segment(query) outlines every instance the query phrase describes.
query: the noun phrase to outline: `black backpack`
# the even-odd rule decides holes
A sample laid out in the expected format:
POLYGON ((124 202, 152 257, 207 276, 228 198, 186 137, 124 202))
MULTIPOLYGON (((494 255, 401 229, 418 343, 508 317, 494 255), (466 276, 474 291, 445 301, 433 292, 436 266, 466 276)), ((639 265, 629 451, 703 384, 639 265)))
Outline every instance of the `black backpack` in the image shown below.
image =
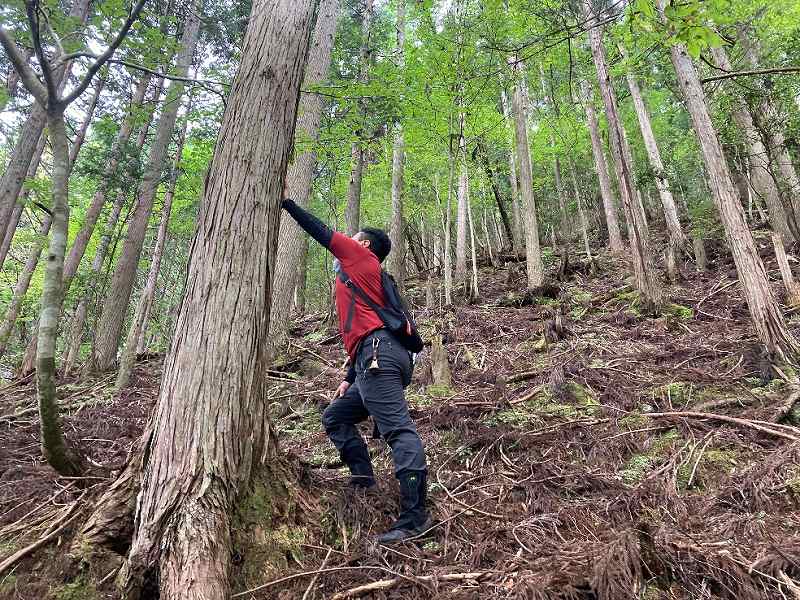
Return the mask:
POLYGON ((424 344, 419 334, 411 313, 402 297, 392 276, 384 270, 381 271, 382 286, 386 305, 382 307, 377 304, 348 276, 344 270, 340 268, 339 277, 343 284, 351 290, 351 303, 344 328, 346 332, 350 330, 355 308, 355 298, 356 294, 379 316, 386 328, 409 352, 418 353, 423 349, 424 344))

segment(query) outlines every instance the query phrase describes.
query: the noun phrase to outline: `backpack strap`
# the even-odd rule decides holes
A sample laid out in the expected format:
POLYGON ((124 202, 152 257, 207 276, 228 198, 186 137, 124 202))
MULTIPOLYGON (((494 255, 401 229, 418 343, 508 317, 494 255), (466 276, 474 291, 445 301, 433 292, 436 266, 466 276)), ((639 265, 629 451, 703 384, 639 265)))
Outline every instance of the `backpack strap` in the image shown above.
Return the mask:
POLYGON ((349 310, 347 324, 351 322, 355 304, 355 296, 356 294, 374 311, 380 316, 381 307, 376 303, 348 276, 344 270, 340 268, 339 277, 343 284, 349 288, 351 292, 352 303, 349 310))
POLYGON ((355 307, 355 297, 353 283, 344 271, 340 269, 338 276, 340 280, 350 291, 350 304, 344 326, 344 332, 350 332, 352 328, 352 322, 354 317, 355 307))

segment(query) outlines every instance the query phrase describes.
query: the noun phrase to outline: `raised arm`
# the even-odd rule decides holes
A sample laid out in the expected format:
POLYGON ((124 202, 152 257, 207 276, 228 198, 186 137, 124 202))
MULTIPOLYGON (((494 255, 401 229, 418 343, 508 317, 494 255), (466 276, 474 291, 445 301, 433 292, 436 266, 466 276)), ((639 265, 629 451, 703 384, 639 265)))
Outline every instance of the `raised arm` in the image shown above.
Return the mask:
POLYGON ((333 237, 334 231, 312 214, 298 206, 291 200, 283 200, 282 206, 304 231, 305 231, 315 240, 324 247, 332 251, 331 246, 331 241, 333 237))

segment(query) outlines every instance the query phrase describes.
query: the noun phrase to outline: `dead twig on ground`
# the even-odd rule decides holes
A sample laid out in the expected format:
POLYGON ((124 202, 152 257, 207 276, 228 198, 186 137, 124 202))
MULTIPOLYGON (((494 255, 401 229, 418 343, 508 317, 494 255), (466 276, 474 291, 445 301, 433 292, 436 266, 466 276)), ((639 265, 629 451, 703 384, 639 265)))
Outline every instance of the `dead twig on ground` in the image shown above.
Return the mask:
MULTIPOLYGON (((369 593, 381 590, 386 590, 394 587, 407 578, 395 578, 377 581, 350 589, 336 594, 332 596, 332 600, 344 600, 350 598, 357 598, 369 593)), ((420 582, 457 581, 478 581, 490 572, 482 572, 447 574, 416 577, 415 580, 420 582)))
MULTIPOLYGON (((686 411, 675 411, 677 412, 657 413, 645 413, 645 416, 652 418, 670 418, 681 417, 722 421, 739 425, 757 430, 767 434, 788 439, 792 441, 800 441, 800 437, 768 427, 760 425, 754 421, 717 414, 686 411)), ((795 427, 790 429, 800 434, 800 430, 795 427)))

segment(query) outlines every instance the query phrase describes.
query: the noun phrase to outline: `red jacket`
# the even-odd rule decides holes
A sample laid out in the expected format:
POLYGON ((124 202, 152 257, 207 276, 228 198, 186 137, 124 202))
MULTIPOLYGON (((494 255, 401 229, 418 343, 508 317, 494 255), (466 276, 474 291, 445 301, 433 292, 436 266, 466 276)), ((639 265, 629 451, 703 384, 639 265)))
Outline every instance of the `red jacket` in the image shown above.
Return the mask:
MULTIPOLYGON (((377 257, 367 247, 339 232, 334 232, 329 247, 333 255, 339 260, 341 267, 350 279, 357 285, 380 307, 385 304, 381 277, 382 267, 377 257)), ((366 335, 383 326, 383 322, 373 310, 339 279, 338 273, 335 283, 335 297, 340 329, 346 351, 353 361, 359 343, 366 335), (352 305, 353 313, 347 330, 347 323, 352 305)))

